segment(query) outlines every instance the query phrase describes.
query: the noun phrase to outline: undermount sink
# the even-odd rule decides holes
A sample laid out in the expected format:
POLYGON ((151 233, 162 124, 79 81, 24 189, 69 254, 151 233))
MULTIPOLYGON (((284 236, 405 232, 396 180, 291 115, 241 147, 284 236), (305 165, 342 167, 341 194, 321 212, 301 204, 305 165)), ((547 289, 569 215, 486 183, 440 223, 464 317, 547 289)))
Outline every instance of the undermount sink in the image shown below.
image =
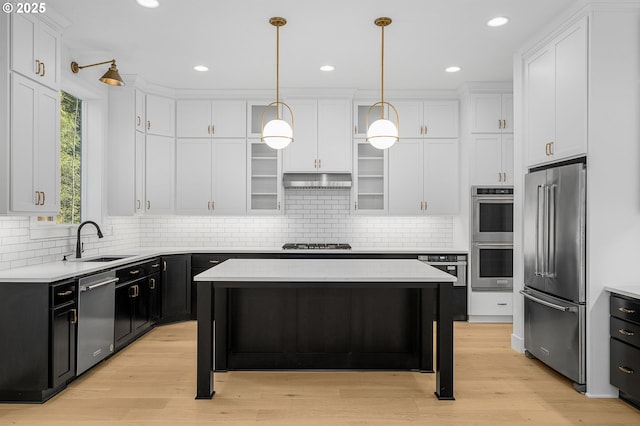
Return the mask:
POLYGON ((109 262, 119 260, 130 257, 134 256, 132 255, 114 255, 110 256, 103 256, 91 258, 84 259, 82 258, 78 259, 74 259, 75 261, 82 262, 109 262))

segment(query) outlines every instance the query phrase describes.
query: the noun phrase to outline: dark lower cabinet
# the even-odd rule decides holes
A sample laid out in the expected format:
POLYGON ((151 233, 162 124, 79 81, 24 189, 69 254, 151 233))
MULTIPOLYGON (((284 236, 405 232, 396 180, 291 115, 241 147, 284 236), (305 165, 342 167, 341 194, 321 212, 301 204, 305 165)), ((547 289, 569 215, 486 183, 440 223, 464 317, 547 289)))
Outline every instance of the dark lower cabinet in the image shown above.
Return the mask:
POLYGON ((174 255, 162 257, 162 269, 161 322, 166 323, 191 319, 191 254, 186 255, 174 255))
POLYGON ((0 312, 0 401, 43 402, 50 398, 65 387, 76 376, 77 293, 77 284, 75 280, 66 280, 52 283, 1 283, 0 288, 0 298, 2 305, 0 312))
POLYGON ((610 383, 618 388, 620 398, 640 409, 640 300, 633 299, 613 294, 610 297, 610 383))
POLYGON ((149 262, 127 266, 116 271, 116 275, 120 280, 116 286, 115 299, 114 345, 116 351, 125 346, 142 334, 151 329, 158 319, 158 293, 160 286, 160 259, 155 259, 149 262))

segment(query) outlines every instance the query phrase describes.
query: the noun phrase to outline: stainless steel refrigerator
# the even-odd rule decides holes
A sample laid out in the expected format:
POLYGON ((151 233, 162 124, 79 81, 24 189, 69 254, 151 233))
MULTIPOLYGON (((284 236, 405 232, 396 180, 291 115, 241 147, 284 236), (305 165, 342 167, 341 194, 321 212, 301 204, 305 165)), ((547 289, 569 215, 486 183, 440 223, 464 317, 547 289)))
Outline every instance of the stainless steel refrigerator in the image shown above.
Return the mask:
POLYGON ((575 388, 583 393, 586 387, 585 336, 586 266, 585 253, 586 167, 585 163, 575 163, 532 172, 525 175, 524 230, 524 270, 525 288, 521 292, 524 297, 524 344, 527 356, 535 357, 560 373, 574 381, 575 388))

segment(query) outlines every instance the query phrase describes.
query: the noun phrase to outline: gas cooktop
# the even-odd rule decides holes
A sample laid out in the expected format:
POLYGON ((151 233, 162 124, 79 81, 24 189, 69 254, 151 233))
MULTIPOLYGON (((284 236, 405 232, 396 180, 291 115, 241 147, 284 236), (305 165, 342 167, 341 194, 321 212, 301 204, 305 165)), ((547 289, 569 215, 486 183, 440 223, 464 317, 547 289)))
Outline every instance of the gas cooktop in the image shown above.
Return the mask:
POLYGON ((351 249, 351 245, 344 243, 287 243, 282 246, 283 249, 351 249))

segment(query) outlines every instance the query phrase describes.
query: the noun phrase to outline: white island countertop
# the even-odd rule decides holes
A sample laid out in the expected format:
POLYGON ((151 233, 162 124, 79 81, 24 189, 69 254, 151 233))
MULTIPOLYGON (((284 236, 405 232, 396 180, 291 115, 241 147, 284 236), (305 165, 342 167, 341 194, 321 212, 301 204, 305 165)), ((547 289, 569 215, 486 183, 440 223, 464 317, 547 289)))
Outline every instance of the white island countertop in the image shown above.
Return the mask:
POLYGON ((194 281, 281 282, 456 282, 455 277, 420 261, 409 259, 230 259, 195 276, 194 281))

